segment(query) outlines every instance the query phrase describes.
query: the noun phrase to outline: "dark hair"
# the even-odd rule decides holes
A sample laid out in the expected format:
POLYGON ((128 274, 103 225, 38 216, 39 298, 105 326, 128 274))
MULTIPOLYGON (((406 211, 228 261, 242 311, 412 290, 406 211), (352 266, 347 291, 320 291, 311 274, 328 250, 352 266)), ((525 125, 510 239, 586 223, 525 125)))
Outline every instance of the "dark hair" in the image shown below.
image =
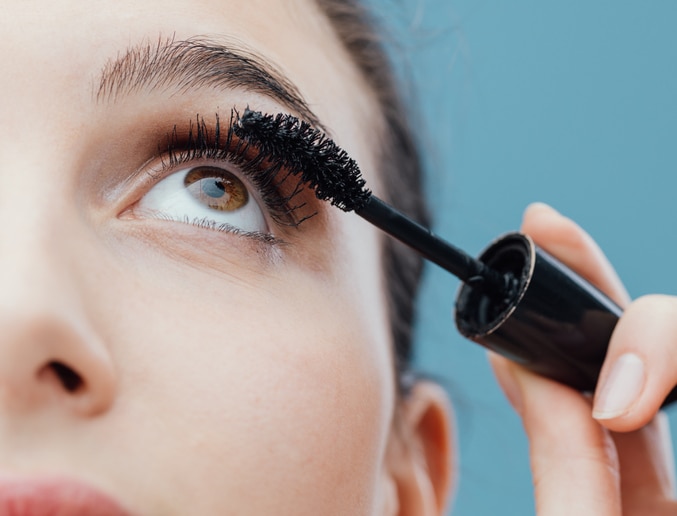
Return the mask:
MULTIPOLYGON (((330 20, 338 37, 345 47, 376 97, 383 122, 378 155, 385 198, 397 208, 424 225, 430 224, 422 190, 423 169, 418 143, 411 130, 411 114, 405 104, 399 82, 382 37, 383 32, 370 11, 361 0, 315 0, 330 20)), ((384 245, 384 276, 388 291, 389 315, 395 349, 397 372, 400 387, 405 394, 411 385, 412 333, 415 311, 415 302, 422 272, 422 260, 419 255, 403 245, 388 238, 384 245)))

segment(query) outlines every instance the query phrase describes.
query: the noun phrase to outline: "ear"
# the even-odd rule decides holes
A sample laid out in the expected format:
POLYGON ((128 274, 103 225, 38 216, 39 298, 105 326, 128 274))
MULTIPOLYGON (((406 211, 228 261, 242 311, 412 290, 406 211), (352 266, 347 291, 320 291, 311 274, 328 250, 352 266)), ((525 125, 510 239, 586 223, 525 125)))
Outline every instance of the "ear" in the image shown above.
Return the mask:
POLYGON ((389 499, 385 506, 389 508, 388 513, 403 516, 421 516, 444 515, 451 492, 453 435, 451 422, 452 412, 446 394, 441 387, 431 382, 423 381, 417 383, 410 394, 403 399, 394 423, 386 460, 387 476, 391 488, 387 490, 389 499))

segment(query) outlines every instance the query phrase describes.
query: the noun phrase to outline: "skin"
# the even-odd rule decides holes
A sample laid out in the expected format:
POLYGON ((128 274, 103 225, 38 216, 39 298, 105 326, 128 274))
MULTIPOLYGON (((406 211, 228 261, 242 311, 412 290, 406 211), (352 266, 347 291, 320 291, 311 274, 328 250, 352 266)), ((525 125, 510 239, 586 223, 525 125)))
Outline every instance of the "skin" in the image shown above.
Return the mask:
MULTIPOLYGON (((3 73, 0 77, 0 250, 0 478, 34 479, 48 476, 82 481, 106 493, 138 515, 316 514, 443 514, 449 494, 451 437, 449 410, 442 392, 422 382, 405 401, 396 396, 390 338, 382 286, 380 234, 359 219, 304 197, 319 214, 296 229, 269 225, 286 244, 271 247, 250 238, 143 215, 132 208, 155 186, 146 170, 158 164, 161 144, 175 125, 183 127, 198 114, 226 116, 232 106, 288 112, 278 101, 244 89, 172 92, 140 90, 114 102, 96 100, 96 79, 105 65, 132 45, 171 36, 178 40, 200 35, 250 48, 277 66, 291 80, 331 135, 358 161, 368 182, 379 191, 372 135, 379 125, 372 96, 311 1, 195 1, 2 2, 3 73), (68 390, 52 365, 56 360, 77 374, 83 382, 77 390, 68 390)), ((656 412, 665 393, 677 382, 674 344, 675 299, 660 296, 630 301, 598 248, 575 224, 541 205, 528 210, 523 228, 541 244, 628 307, 611 343, 608 364, 629 350, 642 356, 648 377, 637 400, 623 413, 595 421, 589 400, 568 389, 532 375, 496 357, 491 359, 506 393, 522 417, 530 439, 539 515, 667 514, 674 511, 671 467, 656 412)))
POLYGON ((175 126, 184 127, 200 113, 213 122, 215 112, 226 118, 232 106, 289 113, 277 100, 244 89, 187 91, 180 95, 142 89, 115 101, 96 100, 97 78, 104 66, 135 44, 171 37, 177 40, 203 35, 228 46, 235 41, 275 64, 294 84, 332 136, 360 163, 367 180, 377 187, 373 141, 374 100, 320 13, 310 1, 138 1, 2 2, 3 66, 0 94, 0 214, 5 222, 0 229, 0 466, 1 475, 28 479, 48 476, 83 481, 113 497, 136 514, 158 515, 295 514, 439 514, 444 510, 449 484, 448 411, 443 393, 432 385, 420 384, 407 402, 397 400, 390 338, 381 274, 381 237, 369 224, 304 195, 317 215, 297 228, 277 227, 266 213, 270 232, 287 243, 273 247, 249 237, 146 216, 133 208, 157 182, 143 171, 158 165, 161 145, 175 126), (68 391, 51 365, 57 360, 82 378, 80 389, 68 391))

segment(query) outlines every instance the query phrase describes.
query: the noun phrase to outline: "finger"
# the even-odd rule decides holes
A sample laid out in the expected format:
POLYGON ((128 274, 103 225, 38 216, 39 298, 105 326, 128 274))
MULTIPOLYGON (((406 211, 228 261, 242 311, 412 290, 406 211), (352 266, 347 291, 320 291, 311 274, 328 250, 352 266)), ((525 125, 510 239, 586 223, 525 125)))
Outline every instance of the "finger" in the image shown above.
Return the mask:
POLYGON ((614 330, 596 391, 593 416, 610 429, 616 431, 632 431, 648 423, 656 414, 667 395, 677 383, 677 298, 670 296, 653 295, 639 298, 628 307, 614 330))
MULTIPOLYGON (((624 316, 610 344, 605 368, 600 376, 602 385, 612 363, 625 353, 641 345, 663 373, 663 377, 650 372, 649 392, 653 390, 653 401, 636 414, 634 421, 631 413, 624 421, 602 420, 610 429, 631 430, 640 427, 650 421, 665 397, 677 380, 671 372, 677 370, 673 351, 677 346, 665 340, 677 333, 668 321, 677 321, 677 313, 671 315, 675 302, 673 298, 639 299, 624 316), (646 327, 652 327, 655 332, 647 336, 646 327), (658 320, 658 324, 648 316, 651 312, 658 320), (655 352, 648 343, 657 343, 655 352), (626 333, 626 326, 636 331, 626 333)), ((672 448, 665 418, 659 414, 655 421, 640 430, 625 434, 614 434, 621 465, 623 482, 624 508, 638 507, 638 514, 646 514, 648 495, 668 505, 674 494, 674 472, 672 448)), ((545 205, 537 204, 529 207, 525 215, 524 229, 545 249, 605 291, 622 306, 628 303, 629 298, 618 277, 598 246, 575 224, 545 205)), ((619 380, 621 391, 616 393, 616 401, 631 393, 633 373, 619 380)), ((640 372, 633 375, 639 378, 636 389, 643 389, 644 374, 640 372)), ((671 511, 675 510, 674 504, 669 506, 671 511)))
MULTIPOLYGON (((677 300, 666 296, 651 296, 636 301, 625 313, 612 336, 596 393, 594 415, 607 428, 617 431, 632 431, 651 421, 665 398, 677 382, 677 300)), ((525 214, 523 228, 525 232, 530 233, 536 242, 604 291, 623 306, 629 303, 628 295, 615 272, 597 245, 580 227, 545 204, 534 204, 528 208, 525 214)))
POLYGON ((522 231, 532 237, 535 243, 603 291, 612 299, 621 306, 629 304, 630 298, 622 283, 607 258, 591 237, 574 222, 570 219, 563 216, 546 204, 540 203, 534 203, 526 209, 523 220, 522 231))
POLYGON ((621 512, 618 457, 609 432, 590 418, 590 403, 579 393, 567 387, 529 372, 523 368, 492 353, 490 359, 500 383, 521 417, 530 445, 531 465, 535 490, 537 513, 541 516, 575 515, 580 516, 618 516, 621 512))
POLYGON ((659 413, 653 421, 641 429, 633 432, 612 434, 619 457, 621 476, 622 505, 626 514, 649 514, 648 509, 650 500, 658 505, 674 498, 675 490, 675 477, 674 466, 672 461, 673 453, 667 417, 663 413, 659 413))

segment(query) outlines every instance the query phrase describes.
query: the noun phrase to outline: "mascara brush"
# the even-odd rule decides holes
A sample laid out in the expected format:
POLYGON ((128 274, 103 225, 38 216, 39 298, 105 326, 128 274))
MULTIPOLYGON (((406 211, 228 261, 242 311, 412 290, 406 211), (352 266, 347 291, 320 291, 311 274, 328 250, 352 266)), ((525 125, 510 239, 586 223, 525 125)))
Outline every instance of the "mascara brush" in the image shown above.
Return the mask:
POLYGON ((377 227, 415 250, 428 260, 448 271, 462 281, 497 297, 509 297, 517 281, 507 275, 497 273, 475 258, 435 235, 429 230, 406 216, 373 194, 366 187, 357 163, 323 133, 309 124, 290 115, 267 115, 247 109, 235 122, 233 130, 236 135, 254 146, 261 154, 278 163, 282 163, 292 174, 300 175, 302 181, 312 188, 319 199, 326 201, 346 212, 354 212, 377 227))
MULTIPOLYGON (((367 189, 356 162, 322 132, 307 123, 287 114, 270 115, 246 109, 241 116, 236 115, 232 129, 235 135, 258 150, 261 155, 281 165, 313 190, 318 199, 329 202, 343 211, 355 213, 451 273, 463 282, 456 299, 455 320, 459 332, 470 340, 507 357, 538 373, 585 392, 594 392, 613 330, 623 310, 599 290, 563 264, 534 244, 529 236, 519 233, 509 233, 490 244, 477 259, 442 239, 374 195, 367 189)), ((677 388, 666 397, 665 405, 677 399, 677 388)))

